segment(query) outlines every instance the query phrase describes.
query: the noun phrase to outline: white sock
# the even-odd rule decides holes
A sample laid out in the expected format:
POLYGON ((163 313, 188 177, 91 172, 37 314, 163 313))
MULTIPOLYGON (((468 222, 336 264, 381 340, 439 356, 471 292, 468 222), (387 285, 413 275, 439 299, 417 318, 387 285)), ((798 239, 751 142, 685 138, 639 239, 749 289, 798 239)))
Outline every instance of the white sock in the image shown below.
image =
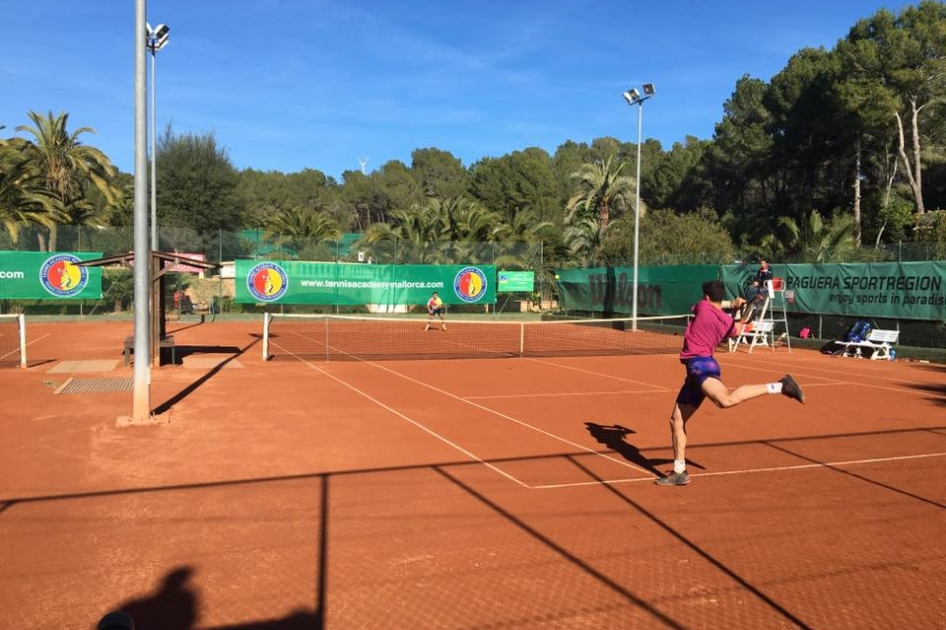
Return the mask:
POLYGON ((774 383, 770 383, 766 384, 769 394, 781 394, 783 385, 781 382, 776 382, 774 383))
POLYGON ((675 473, 681 473, 685 472, 686 468, 686 460, 674 460, 673 471, 675 473))

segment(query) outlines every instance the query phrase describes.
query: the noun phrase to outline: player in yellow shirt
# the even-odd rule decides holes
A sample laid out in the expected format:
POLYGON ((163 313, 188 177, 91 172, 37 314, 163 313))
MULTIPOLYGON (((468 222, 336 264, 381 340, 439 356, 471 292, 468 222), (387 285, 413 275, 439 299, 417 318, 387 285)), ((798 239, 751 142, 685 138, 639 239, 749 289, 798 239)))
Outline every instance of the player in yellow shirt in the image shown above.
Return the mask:
POLYGON ((445 308, 443 302, 436 291, 427 302, 427 308, 429 315, 425 331, 430 329, 430 324, 434 317, 435 316, 439 316, 441 323, 441 329, 446 331, 446 326, 444 320, 444 314, 445 308))

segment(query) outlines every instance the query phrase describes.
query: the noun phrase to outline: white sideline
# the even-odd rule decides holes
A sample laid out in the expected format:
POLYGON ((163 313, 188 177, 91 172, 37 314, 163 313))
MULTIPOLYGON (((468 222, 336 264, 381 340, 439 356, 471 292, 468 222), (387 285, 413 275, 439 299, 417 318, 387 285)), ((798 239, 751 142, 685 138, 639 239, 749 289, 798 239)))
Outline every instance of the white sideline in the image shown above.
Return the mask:
MULTIPOLYGON (((833 462, 805 464, 786 466, 744 469, 691 474, 690 478, 741 475, 770 472, 792 471, 819 468, 832 468, 898 461, 912 460, 946 456, 945 452, 912 455, 833 462)), ((655 477, 651 477, 556 484, 551 484, 535 486, 527 486, 531 489, 556 489, 585 486, 604 485, 612 485, 625 483, 646 482, 653 482, 655 477)))

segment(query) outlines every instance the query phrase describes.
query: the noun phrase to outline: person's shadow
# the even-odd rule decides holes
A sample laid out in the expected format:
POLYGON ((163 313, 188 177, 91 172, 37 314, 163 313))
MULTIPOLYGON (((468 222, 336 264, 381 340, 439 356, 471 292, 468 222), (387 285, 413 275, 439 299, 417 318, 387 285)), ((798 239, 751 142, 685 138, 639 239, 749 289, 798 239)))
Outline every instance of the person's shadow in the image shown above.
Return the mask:
MULTIPOLYGON (((634 430, 617 424, 611 425, 602 425, 592 422, 585 422, 586 427, 590 434, 596 441, 617 453, 630 462, 658 476, 665 476, 657 467, 673 463, 673 459, 652 459, 645 456, 641 453, 640 449, 627 441, 626 436, 634 434, 634 430)), ((697 468, 703 469, 700 465, 688 459, 688 463, 697 468)))
MULTIPOLYGON (((191 630, 195 627, 198 616, 198 598, 190 584, 193 570, 187 566, 178 568, 167 574, 159 590, 145 597, 125 602, 103 618, 98 626, 99 630, 191 630)), ((215 630, 318 630, 324 626, 320 611, 297 610, 285 617, 246 622, 213 628, 215 630)))
POLYGON ((129 601, 117 608, 127 614, 135 621, 134 630, 191 630, 197 619, 198 601, 196 593, 191 590, 189 582, 193 572, 190 567, 180 567, 168 574, 157 592, 146 597, 129 601))

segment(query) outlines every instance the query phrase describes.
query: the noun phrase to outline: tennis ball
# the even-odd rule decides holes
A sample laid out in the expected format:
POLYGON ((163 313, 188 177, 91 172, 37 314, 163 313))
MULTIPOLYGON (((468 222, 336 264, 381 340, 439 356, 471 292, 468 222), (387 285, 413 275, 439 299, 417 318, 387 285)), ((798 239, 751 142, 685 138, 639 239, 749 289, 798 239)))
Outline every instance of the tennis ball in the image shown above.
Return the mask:
POLYGON ((560 275, 557 274, 553 277, 557 280, 560 280, 560 275))

